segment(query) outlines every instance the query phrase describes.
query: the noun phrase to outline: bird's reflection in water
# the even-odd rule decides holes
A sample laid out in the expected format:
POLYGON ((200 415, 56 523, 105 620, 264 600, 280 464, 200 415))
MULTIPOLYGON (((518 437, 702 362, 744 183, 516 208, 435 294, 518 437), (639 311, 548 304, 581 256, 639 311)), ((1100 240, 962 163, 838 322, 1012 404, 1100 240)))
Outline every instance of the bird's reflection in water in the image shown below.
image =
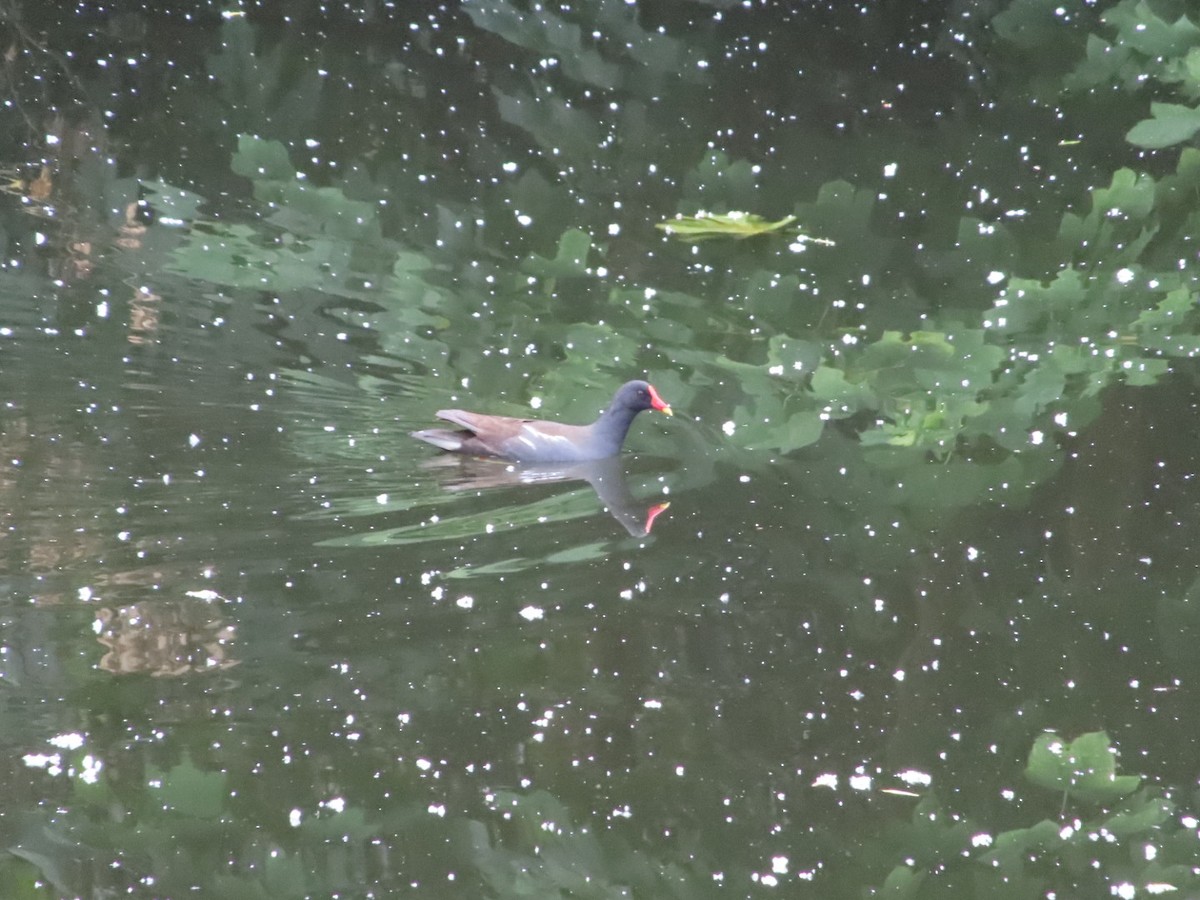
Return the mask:
POLYGON ((438 470, 442 487, 447 491, 458 492, 572 481, 585 481, 591 486, 608 513, 633 537, 649 536, 656 518, 670 505, 667 501, 649 505, 634 496, 629 488, 626 471, 621 456, 585 462, 524 465, 492 459, 451 455, 442 455, 423 463, 423 468, 438 470))

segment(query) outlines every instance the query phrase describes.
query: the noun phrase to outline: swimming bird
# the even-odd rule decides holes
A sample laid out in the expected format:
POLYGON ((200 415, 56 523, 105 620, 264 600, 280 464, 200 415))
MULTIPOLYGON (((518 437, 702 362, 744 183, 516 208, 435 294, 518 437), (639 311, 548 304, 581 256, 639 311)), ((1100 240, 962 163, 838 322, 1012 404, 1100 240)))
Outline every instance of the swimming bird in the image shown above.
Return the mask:
POLYGON ((437 411, 436 416, 457 426, 460 430, 432 429, 413 432, 412 436, 449 452, 506 459, 524 463, 570 462, 603 459, 619 454, 633 419, 643 410, 653 409, 670 416, 672 411, 653 386, 643 380, 632 380, 623 385, 615 392, 609 407, 590 425, 570 425, 549 421, 483 414, 451 409, 437 411))

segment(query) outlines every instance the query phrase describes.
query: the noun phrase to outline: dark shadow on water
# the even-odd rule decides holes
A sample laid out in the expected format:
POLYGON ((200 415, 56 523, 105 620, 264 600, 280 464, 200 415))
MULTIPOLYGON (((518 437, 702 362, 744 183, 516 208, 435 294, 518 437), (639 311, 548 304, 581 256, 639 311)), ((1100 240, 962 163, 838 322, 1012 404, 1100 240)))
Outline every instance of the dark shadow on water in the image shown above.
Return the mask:
MULTIPOLYGON (((369 488, 348 489, 317 512, 305 513, 301 519, 335 521, 354 533, 316 541, 318 547, 371 547, 474 540, 495 533, 526 531, 533 543, 541 545, 554 526, 586 522, 603 509, 633 538, 646 538, 667 504, 638 500, 636 494, 652 490, 641 486, 652 480, 664 480, 663 460, 625 456, 597 462, 526 466, 500 461, 445 454, 414 464, 413 477, 401 483, 383 476, 371 481, 369 488)), ((592 538, 576 535, 590 546, 592 538)))
POLYGON ((578 481, 585 481, 592 487, 605 509, 631 536, 642 537, 650 534, 655 520, 670 504, 666 501, 648 505, 634 496, 630 489, 625 464, 620 457, 588 462, 533 465, 519 465, 502 461, 444 455, 426 462, 422 468, 437 471, 443 488, 450 492, 480 491, 511 487, 578 481))

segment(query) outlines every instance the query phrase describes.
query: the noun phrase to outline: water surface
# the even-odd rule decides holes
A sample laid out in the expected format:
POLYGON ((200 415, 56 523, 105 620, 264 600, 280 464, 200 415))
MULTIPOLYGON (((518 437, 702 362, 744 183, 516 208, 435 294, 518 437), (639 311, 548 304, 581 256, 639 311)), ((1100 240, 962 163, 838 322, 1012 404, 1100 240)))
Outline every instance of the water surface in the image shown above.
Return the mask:
MULTIPOLYGON (((1175 27, 1172 54, 1200 44, 1181 16, 1122 3, 1103 21, 1026 3, 1004 8, 764 8, 712 2, 351 6, 247 4, 241 11, 119 5, 72 20, 32 9, 4 24, 16 57, 3 116, 9 189, 0 214, 1 523, 0 679, 9 797, 0 813, 0 894, 13 897, 616 897, 1101 896, 1195 889, 1196 527, 1195 152, 1132 144, 1125 133, 1150 114, 1146 95, 1087 62, 1087 41, 1175 27), (678 415, 641 414, 620 458, 598 466, 525 468, 445 457, 407 436, 445 406, 585 423, 629 377, 651 380, 678 415), (701 212, 799 218, 795 230, 687 243, 655 226, 701 212)), ((1124 63, 1154 70, 1130 41, 1124 63)))

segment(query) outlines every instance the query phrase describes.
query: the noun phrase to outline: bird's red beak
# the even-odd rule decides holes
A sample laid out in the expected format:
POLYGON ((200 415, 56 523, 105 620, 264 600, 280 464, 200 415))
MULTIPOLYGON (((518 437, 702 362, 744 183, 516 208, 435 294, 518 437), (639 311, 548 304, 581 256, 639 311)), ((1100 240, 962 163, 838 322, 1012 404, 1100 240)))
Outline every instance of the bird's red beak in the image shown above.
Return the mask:
POLYGON ((651 403, 652 408, 661 412, 668 416, 672 416, 673 412, 670 406, 662 399, 653 386, 648 386, 651 403))
POLYGON ((670 502, 665 502, 656 504, 648 509, 646 515, 646 520, 644 526, 644 534, 649 535, 652 529, 655 519, 670 506, 670 502))

